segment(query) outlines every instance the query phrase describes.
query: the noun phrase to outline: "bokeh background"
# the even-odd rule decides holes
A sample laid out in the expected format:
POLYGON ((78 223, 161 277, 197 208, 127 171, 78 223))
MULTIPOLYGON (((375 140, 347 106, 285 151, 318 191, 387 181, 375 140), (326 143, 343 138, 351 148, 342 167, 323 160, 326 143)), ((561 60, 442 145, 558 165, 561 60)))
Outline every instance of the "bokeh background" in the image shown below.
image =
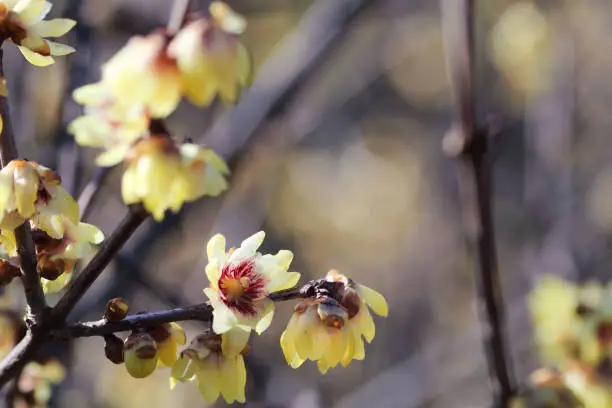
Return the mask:
MULTIPOLYGON (((278 339, 292 311, 292 304, 281 304, 273 325, 263 336, 254 336, 248 361, 247 406, 261 408, 390 408, 431 407, 475 408, 488 406, 491 399, 476 310, 472 268, 462 235, 455 163, 441 152, 441 141, 452 120, 452 99, 445 58, 444 32, 439 2, 430 0, 228 0, 229 4, 249 20, 243 40, 251 49, 257 70, 254 84, 235 108, 216 105, 203 112, 185 103, 167 122, 173 134, 211 146, 228 158, 233 171, 230 190, 224 196, 188 204, 180 214, 142 227, 75 310, 71 319, 96 319, 102 314, 106 300, 120 295, 129 300, 132 310, 156 310, 203 301, 205 244, 216 231, 225 234, 232 246, 259 229, 266 230, 265 252, 290 247, 296 254, 293 269, 314 280, 334 267, 384 294, 390 305, 390 317, 376 319, 377 335, 364 360, 321 376, 312 363, 294 371, 285 364, 278 339)), ((540 1, 476 0, 477 23, 476 72, 479 117, 496 125, 494 201, 500 269, 507 306, 507 326, 515 375, 523 379, 539 364, 524 300, 532 284, 541 273, 552 273, 580 281, 610 277, 612 205, 612 79, 612 5, 606 0, 556 0, 540 1)), ((147 33, 167 22, 171 0, 55 0, 52 16, 76 16, 80 24, 68 40, 79 52, 47 68, 30 68, 10 44, 6 46, 7 80, 19 151, 24 157, 58 169, 66 185, 78 193, 100 173, 92 166, 96 151, 76 147, 64 126, 81 112, 69 95, 72 88, 99 79, 101 65, 133 35, 147 33)), ((123 367, 105 361, 102 338, 90 338, 48 348, 68 366, 69 376, 57 391, 51 406, 75 408, 148 408, 205 406, 190 383, 169 391, 167 371, 139 381, 130 378, 123 367)), ((120 168, 108 173, 86 219, 110 233, 125 211, 120 197, 120 168)), ((205 0, 193 0, 194 10, 206 8, 205 0)), ((187 322, 190 337, 202 326, 187 322)))

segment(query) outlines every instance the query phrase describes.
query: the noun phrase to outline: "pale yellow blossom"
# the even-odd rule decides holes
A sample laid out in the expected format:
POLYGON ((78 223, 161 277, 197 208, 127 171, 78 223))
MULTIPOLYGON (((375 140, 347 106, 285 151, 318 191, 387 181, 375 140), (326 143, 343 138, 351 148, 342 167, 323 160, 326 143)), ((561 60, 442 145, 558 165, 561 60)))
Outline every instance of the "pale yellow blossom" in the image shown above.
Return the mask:
POLYGON ((270 326, 274 311, 274 302, 266 298, 268 294, 295 286, 300 278, 300 274, 296 272, 287 272, 293 257, 292 251, 282 250, 275 255, 267 254, 263 255, 257 251, 264 239, 265 233, 261 231, 242 241, 240 248, 226 252, 225 236, 218 234, 209 239, 207 247, 208 263, 206 267, 206 273, 211 286, 204 289, 213 307, 213 328, 216 333, 224 333, 234 328, 239 328, 247 332, 254 328, 259 335, 270 326))

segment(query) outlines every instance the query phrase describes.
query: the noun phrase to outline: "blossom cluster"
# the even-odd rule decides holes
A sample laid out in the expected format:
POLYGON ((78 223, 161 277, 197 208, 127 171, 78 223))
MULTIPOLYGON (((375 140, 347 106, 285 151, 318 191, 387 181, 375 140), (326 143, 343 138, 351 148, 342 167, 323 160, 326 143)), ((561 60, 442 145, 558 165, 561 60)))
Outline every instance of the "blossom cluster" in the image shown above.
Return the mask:
POLYGON ((69 129, 79 145, 105 149, 97 158, 97 165, 112 166, 123 162, 128 166, 122 181, 122 197, 127 204, 141 202, 156 220, 161 220, 167 210, 178 211, 184 202, 189 202, 205 195, 216 196, 226 189, 225 176, 230 173, 223 160, 211 150, 191 143, 181 144, 163 139, 153 125, 155 120, 165 118, 174 112, 183 97, 201 108, 210 105, 216 96, 226 103, 235 103, 242 89, 251 83, 252 63, 249 53, 237 37, 245 30, 246 22, 223 2, 211 2, 208 15, 191 19, 176 33, 161 29, 146 36, 136 36, 103 65, 101 81, 74 90, 74 99, 84 107, 85 113, 70 124, 69 129))
MULTIPOLYGON (((249 350, 248 342, 252 330, 261 335, 270 325, 274 315, 274 302, 269 298, 270 294, 293 288, 298 284, 300 273, 288 271, 294 255, 289 250, 282 250, 275 254, 262 254, 258 251, 266 234, 261 231, 242 241, 240 247, 227 250, 225 238, 220 234, 213 236, 207 244, 208 263, 205 270, 210 284, 204 291, 213 309, 213 317, 210 329, 195 337, 172 364, 171 387, 175 387, 177 383, 194 382, 205 401, 212 403, 221 395, 227 402, 245 402, 246 371, 243 357, 249 350)), ((298 368, 307 360, 315 361, 323 374, 340 364, 345 367, 353 360, 362 360, 365 356, 364 341, 371 342, 375 334, 375 326, 369 309, 381 316, 388 316, 388 306, 383 296, 371 288, 357 283, 333 269, 317 284, 325 289, 308 295, 295 307, 295 311, 280 339, 280 344, 288 364, 293 368, 298 368)), ((157 365, 152 360, 158 347, 148 334, 140 332, 126 339, 125 362, 129 373, 138 378, 151 374, 157 365), (128 362, 127 349, 133 351, 128 362)))
MULTIPOLYGON (((77 261, 89 258, 95 251, 96 245, 102 242, 104 235, 98 228, 91 224, 80 222, 79 207, 74 198, 62 187, 60 178, 54 171, 33 161, 13 160, 0 170, 0 244, 7 255, 7 259, 2 261, 3 271, 9 273, 19 266, 17 246, 14 230, 27 222, 32 231, 37 259, 37 269, 42 281, 43 288, 48 292, 55 292, 63 288, 70 280, 77 261)), ((3 280, 4 284, 9 283, 10 279, 3 280)))
POLYGON ((537 343, 545 360, 551 365, 551 369, 543 369, 535 373, 532 379, 537 392, 533 395, 549 395, 554 398, 570 393, 586 408, 603 408, 612 406, 612 390, 609 385, 612 380, 612 296, 612 286, 589 283, 578 285, 554 276, 545 276, 531 294, 529 300, 529 305, 533 320, 537 343))

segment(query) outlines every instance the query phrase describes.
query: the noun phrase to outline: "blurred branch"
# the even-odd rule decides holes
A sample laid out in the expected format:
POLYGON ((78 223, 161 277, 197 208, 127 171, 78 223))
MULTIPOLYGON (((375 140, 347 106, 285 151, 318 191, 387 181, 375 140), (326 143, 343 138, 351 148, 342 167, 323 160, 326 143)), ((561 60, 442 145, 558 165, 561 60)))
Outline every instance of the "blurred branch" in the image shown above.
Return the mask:
MULTIPOLYGON (((28 309, 28 319, 30 319, 30 324, 34 325, 41 324, 40 319, 47 307, 46 302, 36 267, 37 263, 34 249, 34 245, 29 227, 26 222, 15 229, 15 235, 18 255, 20 262, 21 276, 23 283, 28 309)), ((0 135, 0 159, 3 168, 11 161, 18 158, 18 154, 15 141, 15 136, 11 121, 7 96, 0 96, 0 116, 2 120, 2 131, 0 135)), ((4 81, 3 54, 2 49, 0 52, 0 78, 4 81)))
POLYGON ((78 204, 81 215, 81 220, 86 220, 92 208, 92 204, 95 200, 100 192, 105 180, 114 167, 101 167, 96 169, 94 175, 82 191, 78 198, 78 204))
POLYGON ((507 353, 504 337, 504 307, 497 263, 492 208, 491 164, 489 154, 489 131, 478 126, 476 122, 476 96, 474 88, 474 19, 474 0, 445 0, 442 5, 449 68, 455 91, 455 126, 444 139, 444 147, 447 152, 456 156, 460 162, 459 181, 463 204, 465 226, 469 244, 475 254, 477 262, 476 285, 483 312, 481 323, 487 360, 495 395, 495 402, 501 407, 507 407, 514 393, 515 386, 511 378, 507 360, 507 353))

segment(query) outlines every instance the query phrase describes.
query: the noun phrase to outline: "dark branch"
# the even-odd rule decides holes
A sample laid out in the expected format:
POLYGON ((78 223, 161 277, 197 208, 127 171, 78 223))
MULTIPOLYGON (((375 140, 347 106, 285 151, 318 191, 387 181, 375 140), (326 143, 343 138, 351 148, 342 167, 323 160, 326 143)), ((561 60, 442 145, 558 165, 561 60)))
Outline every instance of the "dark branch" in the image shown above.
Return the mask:
POLYGON ((91 206, 95 199, 98 195, 103 185, 106 178, 114 167, 100 167, 102 168, 97 168, 92 178, 85 187, 78 198, 78 203, 81 214, 81 220, 86 220, 92 207, 91 206))
POLYGON ((474 84, 474 0, 447 0, 443 5, 444 21, 447 46, 448 60, 455 92, 455 127, 445 140, 445 148, 458 156, 461 165, 459 179, 468 241, 475 255, 478 270, 475 277, 477 290, 483 313, 481 321, 487 360, 490 372, 492 385, 496 394, 496 403, 503 407, 507 407, 514 393, 515 387, 510 374, 504 334, 504 306, 496 256, 495 235, 492 214, 492 192, 489 147, 489 131, 478 128, 476 120, 476 106, 474 84))
POLYGON ((56 324, 65 320, 69 313, 89 288, 98 278, 107 266, 139 226, 147 219, 148 215, 141 206, 131 206, 128 213, 115 230, 102 244, 99 250, 90 262, 76 278, 68 288, 67 292, 64 295, 57 303, 52 312, 52 320, 56 324))
MULTIPOLYGON (((29 226, 25 224, 15 229, 15 235, 17 246, 17 250, 20 260, 21 277, 23 282, 28 309, 28 317, 33 324, 40 324, 39 319, 46 309, 46 302, 36 267, 37 263, 33 241, 30 232, 29 226)), ((0 95, 0 116, 3 122, 2 131, 0 135, 0 158, 3 168, 11 161, 18 158, 14 132, 11 121, 7 97, 0 95)), ((0 78, 4 81, 3 55, 2 50, 0 50, 0 78)))

